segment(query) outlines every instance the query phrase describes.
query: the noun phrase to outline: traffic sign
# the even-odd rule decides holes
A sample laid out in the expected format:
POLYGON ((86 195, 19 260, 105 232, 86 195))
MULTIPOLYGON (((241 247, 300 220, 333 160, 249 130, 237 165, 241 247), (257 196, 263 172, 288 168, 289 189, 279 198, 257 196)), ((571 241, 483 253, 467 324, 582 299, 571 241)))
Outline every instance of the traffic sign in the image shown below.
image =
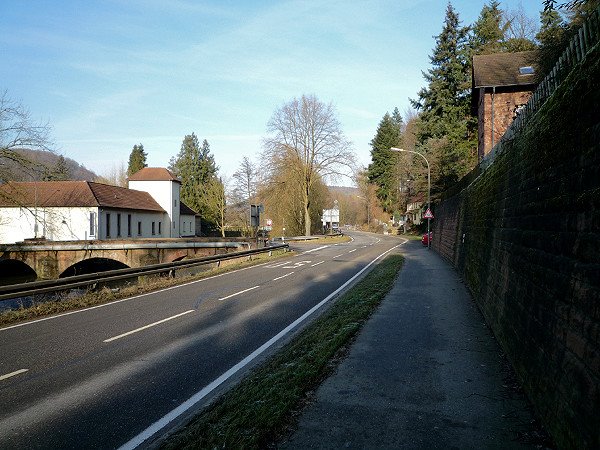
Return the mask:
POLYGON ((424 218, 429 219, 433 219, 434 217, 430 209, 428 208, 425 213, 423 217, 424 218))

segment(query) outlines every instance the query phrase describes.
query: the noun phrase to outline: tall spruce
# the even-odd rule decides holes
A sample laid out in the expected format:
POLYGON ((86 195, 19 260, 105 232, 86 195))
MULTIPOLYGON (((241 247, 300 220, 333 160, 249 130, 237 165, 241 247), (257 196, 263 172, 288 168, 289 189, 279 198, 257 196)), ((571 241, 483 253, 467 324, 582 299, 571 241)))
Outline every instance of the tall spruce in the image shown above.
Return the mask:
POLYGON ((397 153, 390 151, 390 147, 400 147, 402 144, 402 119, 397 109, 395 109, 393 116, 386 112, 379 124, 375 137, 370 141, 371 149, 371 163, 368 168, 367 175, 370 183, 377 185, 376 194, 384 210, 391 213, 398 207, 398 179, 396 171, 398 157, 397 153))
POLYGON ((216 177, 218 169, 215 164, 214 157, 210 152, 210 145, 205 139, 201 146, 197 136, 193 133, 184 137, 179 154, 171 159, 168 167, 182 182, 180 197, 182 201, 188 206, 201 215, 204 222, 203 227, 216 225, 214 218, 218 216, 213 207, 214 203, 210 197, 211 191, 208 187, 216 177))
POLYGON ((495 0, 491 0, 488 5, 484 5, 477 20, 472 27, 472 32, 471 47, 474 54, 487 54, 496 53, 502 51, 502 42, 504 38, 505 28, 502 24, 503 20, 503 13, 500 7, 500 3, 495 0))
POLYGON ((135 144, 130 154, 128 165, 127 174, 128 177, 142 169, 147 166, 147 154, 144 150, 143 146, 140 142, 139 146, 135 144))
POLYGON ((436 38, 436 45, 430 58, 432 67, 423 76, 429 85, 419 91, 417 100, 411 100, 412 105, 422 113, 417 132, 417 149, 437 161, 438 170, 432 174, 433 192, 446 190, 476 165, 476 119, 471 113, 470 105, 471 95, 471 77, 470 48, 468 44, 468 28, 460 25, 459 16, 449 2, 442 31, 436 38))

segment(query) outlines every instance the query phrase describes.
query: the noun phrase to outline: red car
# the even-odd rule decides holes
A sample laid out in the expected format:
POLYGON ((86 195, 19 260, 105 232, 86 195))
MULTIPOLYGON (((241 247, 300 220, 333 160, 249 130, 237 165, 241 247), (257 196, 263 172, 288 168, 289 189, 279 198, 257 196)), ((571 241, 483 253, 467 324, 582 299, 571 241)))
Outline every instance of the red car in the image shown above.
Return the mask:
POLYGON ((427 233, 423 234, 422 239, 422 244, 425 246, 429 246, 429 243, 432 238, 432 233, 430 230, 429 235, 429 237, 427 233))

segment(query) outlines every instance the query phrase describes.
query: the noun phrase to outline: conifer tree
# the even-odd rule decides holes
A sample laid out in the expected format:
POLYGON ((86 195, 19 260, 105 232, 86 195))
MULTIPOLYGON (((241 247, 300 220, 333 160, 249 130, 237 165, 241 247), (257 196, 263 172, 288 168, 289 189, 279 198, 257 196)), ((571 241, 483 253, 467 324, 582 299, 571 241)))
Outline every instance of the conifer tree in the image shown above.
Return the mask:
POLYGON ((393 115, 386 113, 380 122, 375 137, 370 141, 371 148, 371 163, 368 168, 367 174, 369 181, 377 186, 376 194, 386 212, 393 212, 397 206, 398 194, 398 181, 396 171, 398 157, 397 153, 390 151, 390 147, 400 147, 402 144, 402 118, 396 108, 393 115))
POLYGON ((439 171, 433 174, 432 184, 434 192, 445 190, 473 168, 476 162, 476 119, 471 115, 470 104, 471 75, 470 50, 468 43, 468 27, 460 26, 459 16, 449 2, 442 31, 436 38, 436 46, 430 58, 432 68, 423 76, 429 85, 419 91, 417 100, 411 100, 412 105, 421 112, 419 126, 417 132, 417 143, 418 151, 428 154, 439 162, 439 171))
POLYGON ((484 5, 477 20, 472 27, 472 31, 471 48, 474 54, 490 54, 502 51, 502 42, 504 38, 505 29, 502 25, 502 17, 503 13, 500 7, 500 2, 493 0, 489 4, 484 5))
POLYGON ((147 166, 147 154, 144 150, 143 146, 140 142, 139 146, 135 144, 130 155, 128 164, 127 175, 128 177, 142 169, 147 166))
POLYGON ((184 136, 180 151, 176 157, 170 158, 169 169, 182 181, 181 192, 181 200, 188 206, 201 215, 202 220, 206 222, 201 228, 217 226, 214 220, 217 214, 213 209, 215 204, 209 193, 218 191, 209 188, 216 177, 218 169, 215 165, 214 157, 210 152, 210 147, 208 142, 204 140, 201 147, 197 135, 193 134, 184 136))

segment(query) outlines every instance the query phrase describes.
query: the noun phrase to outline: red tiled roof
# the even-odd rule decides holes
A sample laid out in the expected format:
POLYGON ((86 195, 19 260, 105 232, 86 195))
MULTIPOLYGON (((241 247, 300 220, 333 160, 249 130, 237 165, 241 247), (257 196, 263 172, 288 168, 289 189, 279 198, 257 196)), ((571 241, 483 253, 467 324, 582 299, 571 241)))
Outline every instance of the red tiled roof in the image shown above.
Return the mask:
POLYGON ((473 58, 473 88, 483 87, 527 85, 536 84, 539 78, 537 70, 537 51, 523 51, 525 52, 507 53, 500 53, 484 55, 475 55, 473 58), (532 67, 536 70, 535 74, 527 75, 520 74, 519 68, 528 66, 532 67))
POLYGON ((164 212, 158 203, 146 192, 98 183, 83 181, 48 181, 46 182, 10 182, 0 185, 0 207, 32 206, 47 207, 106 207, 124 209, 164 212))
POLYGON ((131 175, 128 179, 130 181, 172 181, 181 182, 172 172, 165 168, 154 168, 146 167, 131 175))

